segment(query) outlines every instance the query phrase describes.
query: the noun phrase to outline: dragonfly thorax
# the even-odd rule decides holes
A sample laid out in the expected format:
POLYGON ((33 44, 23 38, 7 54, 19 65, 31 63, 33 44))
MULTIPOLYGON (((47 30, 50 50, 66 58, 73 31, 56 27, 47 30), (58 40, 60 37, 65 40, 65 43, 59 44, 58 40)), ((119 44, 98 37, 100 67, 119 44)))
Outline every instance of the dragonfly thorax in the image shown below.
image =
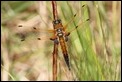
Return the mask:
POLYGON ((56 28, 57 36, 59 37, 63 37, 64 34, 62 28, 58 28, 57 30, 56 28))

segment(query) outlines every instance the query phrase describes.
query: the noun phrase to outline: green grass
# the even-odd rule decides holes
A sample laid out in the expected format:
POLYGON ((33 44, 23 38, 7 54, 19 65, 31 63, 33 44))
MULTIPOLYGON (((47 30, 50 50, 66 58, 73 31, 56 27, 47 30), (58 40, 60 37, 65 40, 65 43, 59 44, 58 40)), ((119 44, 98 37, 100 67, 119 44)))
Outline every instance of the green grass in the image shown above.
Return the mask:
MULTIPOLYGON (((57 1, 58 13, 59 17, 62 21, 63 25, 67 24, 68 21, 72 18, 74 14, 78 13, 77 14, 73 22, 68 25, 66 31, 70 31, 82 22, 84 22, 79 27, 70 34, 67 44, 72 69, 72 73, 70 78, 70 73, 65 65, 60 47, 59 48, 58 69, 59 67, 58 80, 67 80, 90 81, 121 81, 121 48, 120 43, 121 45, 120 38, 121 15, 121 3, 117 1, 106 2, 102 1, 97 2, 85 1, 80 2, 74 1, 76 2, 64 1, 57 1), (87 18, 90 21, 86 21, 87 18), (86 5, 83 7, 81 6, 86 5)), ((2 12, 1 25, 1 51, 2 56, 1 71, 2 80, 37 80, 52 80, 52 58, 53 46, 53 42, 49 41, 37 41, 36 39, 38 34, 37 32, 35 36, 32 30, 31 32, 31 28, 17 28, 17 25, 23 23, 32 27, 36 24, 35 20, 39 18, 35 16, 39 15, 37 11, 41 11, 40 15, 41 27, 45 27, 42 29, 48 29, 53 28, 52 22, 53 18, 51 2, 40 3, 40 6, 37 4, 40 2, 26 1, 25 2, 19 1, 1 1, 1 14, 2 12), (22 43, 20 37, 16 35, 17 32, 21 32, 27 34, 28 38, 22 43), (41 10, 37 8, 40 7, 41 10), (42 78, 40 77, 45 76, 42 78)), ((44 34, 41 34, 41 36, 45 35, 50 36, 49 32, 44 34)))

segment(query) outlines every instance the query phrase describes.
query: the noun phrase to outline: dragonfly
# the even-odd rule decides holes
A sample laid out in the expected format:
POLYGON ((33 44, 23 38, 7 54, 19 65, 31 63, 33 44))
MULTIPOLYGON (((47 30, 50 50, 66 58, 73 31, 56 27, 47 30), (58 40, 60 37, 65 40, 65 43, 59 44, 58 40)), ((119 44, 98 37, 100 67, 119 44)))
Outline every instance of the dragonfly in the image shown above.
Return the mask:
MULTIPOLYGON (((67 48, 67 44, 66 43, 68 40, 69 35, 81 25, 87 21, 89 21, 89 19, 84 20, 86 21, 81 22, 76 26, 75 27, 75 28, 70 31, 67 32, 66 30, 68 26, 72 21, 73 23, 73 21, 77 15, 76 13, 65 26, 64 24, 63 26, 61 19, 59 18, 55 20, 53 20, 53 23, 52 21, 54 29, 46 30, 48 32, 53 33, 53 36, 50 38, 48 39, 54 42, 56 44, 61 46, 62 53, 67 66, 70 71, 71 69, 69 60, 69 56, 67 48)), ((25 41, 25 36, 23 35, 20 36, 22 37, 21 41, 25 41)), ((18 25, 18 27, 27 27, 23 25, 22 25, 18 25)), ((32 29, 37 30, 38 30, 37 27, 32 27, 32 29)), ((41 37, 37 38, 39 40, 43 40, 43 38, 39 38, 41 37)), ((82 7, 86 6, 87 5, 83 5, 82 7)), ((43 31, 43 29, 40 30, 43 31)))

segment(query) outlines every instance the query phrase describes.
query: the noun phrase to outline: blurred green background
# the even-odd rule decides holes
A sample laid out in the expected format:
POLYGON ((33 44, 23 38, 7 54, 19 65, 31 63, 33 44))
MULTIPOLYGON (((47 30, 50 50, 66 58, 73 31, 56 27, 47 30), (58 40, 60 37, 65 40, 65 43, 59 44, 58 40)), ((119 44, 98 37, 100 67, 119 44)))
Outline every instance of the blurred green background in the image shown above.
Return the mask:
MULTIPOLYGON (((63 56, 59 45, 58 64, 58 80, 63 80, 98 81, 116 81, 121 80, 121 23, 121 1, 101 1, 97 2, 89 1, 88 2, 82 1, 57 1, 58 13, 59 17, 62 21, 63 25, 66 25, 68 21, 72 18, 75 13, 76 15, 74 21, 68 25, 66 31, 70 31, 79 25, 78 29, 71 32, 71 34, 67 43, 67 47, 70 58, 70 62, 72 69, 72 73, 69 72, 66 66, 62 54, 63 56), (91 19, 87 22, 86 19, 91 19), (81 6, 86 5, 83 7, 81 6)), ((52 20, 53 22, 52 5, 50 1, 2 1, 1 4, 1 77, 2 81, 14 81, 12 80, 21 81, 38 81, 47 80, 52 81, 52 62, 53 42, 47 39, 53 35, 45 30, 49 29, 53 29, 52 20), (37 40, 38 36, 42 38, 42 40, 37 40), (33 30, 33 27, 37 27, 37 30, 33 30), (23 25, 23 27, 18 27, 18 25, 23 25), (24 39, 26 41, 20 41, 24 39)))

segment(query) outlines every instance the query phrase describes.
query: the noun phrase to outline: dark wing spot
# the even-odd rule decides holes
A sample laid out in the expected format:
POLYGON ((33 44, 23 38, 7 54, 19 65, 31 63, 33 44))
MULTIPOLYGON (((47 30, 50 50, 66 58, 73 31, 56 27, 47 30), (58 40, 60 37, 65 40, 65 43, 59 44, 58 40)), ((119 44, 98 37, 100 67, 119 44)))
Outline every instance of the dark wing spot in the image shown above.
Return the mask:
POLYGON ((78 28, 78 26, 75 27, 78 28))
POLYGON ((82 5, 83 8, 85 5, 82 5))
POLYGON ((18 27, 24 27, 22 25, 18 25, 18 27))
POLYGON ((21 39, 21 41, 25 41, 25 39, 21 39))
POLYGON ((76 15, 75 13, 74 18, 76 15))
POLYGON ((41 40, 41 38, 36 38, 39 40, 41 40))
POLYGON ((50 40, 55 40, 52 38, 50 38, 50 40))
POLYGON ((36 27, 33 27, 33 29, 36 29, 36 27))
POLYGON ((86 19, 86 21, 89 21, 91 19, 86 19))

